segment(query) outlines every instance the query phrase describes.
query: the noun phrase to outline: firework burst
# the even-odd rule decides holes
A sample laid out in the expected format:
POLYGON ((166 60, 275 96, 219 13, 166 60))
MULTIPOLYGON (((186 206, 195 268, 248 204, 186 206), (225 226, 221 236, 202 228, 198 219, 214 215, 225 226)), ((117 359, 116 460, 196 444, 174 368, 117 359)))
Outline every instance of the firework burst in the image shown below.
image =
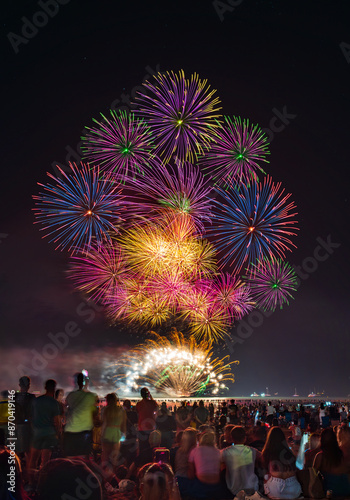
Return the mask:
POLYGON ((110 110, 111 116, 109 119, 102 115, 103 121, 92 120, 97 124, 97 127, 91 128, 87 127, 88 131, 87 135, 82 138, 84 142, 82 149, 87 159, 95 164, 99 165, 102 169, 113 173, 116 178, 124 181, 128 176, 132 176, 141 171, 142 173, 144 165, 156 165, 154 156, 151 135, 148 127, 143 120, 136 118, 133 113, 128 113, 125 111, 119 111, 110 110))
POLYGON ((221 274, 215 279, 213 286, 215 296, 215 300, 228 314, 231 320, 240 319, 251 311, 256 306, 251 296, 250 288, 244 284, 236 277, 232 277, 229 273, 221 274))
POLYGON ((90 249, 85 255, 73 256, 71 265, 68 273, 76 288, 81 291, 88 294, 90 299, 101 301, 111 293, 117 285, 121 285, 126 276, 126 267, 124 257, 118 245, 109 243, 90 249))
POLYGON ((279 306, 281 310, 285 304, 289 304, 289 299, 293 299, 292 292, 297 291, 297 278, 294 270, 289 264, 278 259, 264 259, 251 267, 248 271, 247 280, 251 289, 254 298, 259 308, 266 310, 274 310, 279 306))
POLYGON ((49 184, 45 185, 38 183, 44 188, 44 192, 32 197, 36 200, 35 214, 38 222, 45 226, 41 229, 47 232, 46 236, 57 245, 56 249, 68 248, 73 254, 79 251, 88 249, 93 242, 99 244, 105 241, 110 241, 110 232, 116 233, 116 226, 120 220, 123 199, 117 185, 110 182, 109 178, 100 179, 99 169, 83 164, 79 167, 74 164, 70 164, 71 176, 59 168, 62 178, 56 178, 48 172, 49 177, 55 181, 55 185, 49 184))
POLYGON ((225 389, 225 381, 234 381, 234 377, 231 371, 231 365, 238 361, 228 362, 228 357, 211 359, 213 352, 211 343, 203 341, 199 344, 192 338, 188 339, 174 329, 164 337, 151 332, 153 338, 147 339, 145 343, 136 347, 128 352, 116 365, 117 373, 114 379, 129 393, 136 390, 145 385, 149 385, 152 389, 171 397, 193 396, 203 394, 206 390, 211 390, 213 394, 217 394, 221 389, 225 389))
POLYGON ((290 251, 293 244, 289 237, 296 235, 296 220, 292 219, 296 215, 294 202, 287 203, 291 195, 289 194, 284 195, 284 189, 280 189, 281 183, 274 184, 270 178, 266 177, 262 183, 253 183, 249 187, 243 185, 239 189, 232 189, 228 192, 220 188, 217 189, 225 201, 216 201, 217 209, 215 213, 216 227, 213 231, 218 238, 217 248, 225 250, 225 255, 222 260, 222 265, 230 262, 235 273, 239 272, 244 264, 255 263, 259 259, 265 256, 273 256, 284 257, 286 251, 290 251))
POLYGON ((156 218, 163 214, 177 216, 191 218, 197 227, 203 231, 203 222, 210 221, 212 216, 211 209, 211 194, 212 188, 209 183, 209 179, 205 181, 203 175, 198 168, 188 162, 180 163, 178 161, 175 167, 161 165, 155 169, 144 169, 143 175, 138 175, 131 184, 133 191, 137 196, 134 205, 134 210, 136 214, 156 218))
POLYGON ((206 168, 218 183, 222 183, 233 185, 245 182, 249 184, 252 180, 257 181, 258 179, 257 172, 265 173, 263 169, 260 165, 261 162, 268 162, 265 155, 269 154, 267 137, 257 125, 250 125, 248 120, 243 120, 239 117, 232 118, 225 116, 225 123, 215 130, 215 140, 211 146, 210 150, 201 158, 201 162, 206 168))
POLYGON ((134 111, 146 119, 158 145, 156 151, 167 163, 174 154, 181 160, 194 160, 198 154, 203 154, 204 150, 208 148, 213 136, 213 131, 218 125, 219 98, 214 96, 216 90, 211 90, 206 80, 201 80, 197 74, 193 74, 187 80, 182 70, 177 74, 173 72, 159 73, 154 76, 155 83, 146 82, 144 86, 148 93, 139 93, 136 99, 139 109, 134 111))

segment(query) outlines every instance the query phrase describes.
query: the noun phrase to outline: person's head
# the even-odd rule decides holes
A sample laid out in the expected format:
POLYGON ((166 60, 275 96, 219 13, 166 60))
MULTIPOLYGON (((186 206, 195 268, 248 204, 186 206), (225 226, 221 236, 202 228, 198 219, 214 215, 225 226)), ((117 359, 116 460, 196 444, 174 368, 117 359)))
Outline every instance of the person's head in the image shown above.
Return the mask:
POLYGON ((132 409, 131 408, 131 401, 129 400, 125 400, 123 404, 124 407, 128 410, 132 409))
POLYGON ((345 447, 349 449, 350 449, 350 429, 348 426, 342 425, 338 426, 337 435, 337 439, 340 447, 345 447))
POLYGON ((327 428, 322 430, 321 437, 321 442, 320 446, 323 453, 323 458, 326 464, 333 466, 338 466, 341 462, 343 457, 343 453, 339 447, 336 435, 332 428, 327 428))
POLYGON ((225 426, 227 421, 227 417, 225 415, 221 415, 219 419, 219 423, 221 427, 224 427, 225 426))
POLYGON ((106 395, 106 402, 107 406, 110 406, 117 405, 118 401, 118 398, 116 394, 114 393, 110 393, 106 395))
POLYGON ((181 441, 180 448, 183 452, 188 453, 195 447, 196 447, 197 433, 195 429, 191 428, 188 428, 183 431, 181 441))
POLYGON ((204 407, 204 403, 203 400, 200 400, 199 403, 199 407, 204 407))
POLYGON ((289 447, 284 434, 281 428, 277 427, 271 427, 268 434, 262 453, 263 462, 267 468, 271 462, 275 462, 286 471, 290 470, 294 470, 295 466, 295 457, 289 447))
POLYGON ((235 404, 235 400, 233 399, 231 399, 230 402, 231 405, 235 404))
POLYGON ((176 434, 175 439, 175 443, 176 445, 180 445, 181 443, 182 438, 184 430, 183 432, 183 430, 179 430, 176 434))
POLYGON ((86 464, 80 461, 73 461, 66 459, 53 459, 43 466, 40 471, 37 489, 39 500, 60 500, 65 497, 74 499, 77 495, 77 484, 88 485, 91 492, 89 495, 89 500, 102 500, 102 493, 100 480, 86 464))
POLYGON ((52 379, 48 379, 45 383, 44 387, 46 391, 46 393, 51 395, 54 396, 57 384, 57 382, 56 381, 52 379))
POLYGON ((146 399, 148 398, 150 393, 149 392, 148 388, 144 387, 143 387, 140 392, 142 399, 146 399))
POLYGON ((170 466, 164 463, 153 463, 151 464, 147 464, 139 470, 139 478, 141 497, 142 500, 170 500, 173 487, 174 475, 170 466))
POLYGON ((317 449, 320 445, 320 435, 316 433, 312 433, 310 436, 309 443, 310 449, 313 450, 317 449))
POLYGON ((324 410, 324 403, 321 402, 320 405, 320 409, 323 410, 324 410))
POLYGON ((58 389, 56 389, 55 394, 55 399, 60 402, 62 401, 64 394, 64 390, 60 388, 58 389))
POLYGON ((155 448, 160 446, 161 440, 161 435, 160 431, 156 430, 155 430, 151 432, 149 436, 149 443, 151 448, 155 448))
POLYGON ((224 429, 224 438, 227 443, 232 443, 231 434, 231 432, 234 427, 234 425, 232 424, 227 424, 224 429))
POLYGON ((245 430, 242 426, 234 426, 231 431, 231 439, 233 444, 236 445, 244 444, 246 439, 246 435, 245 430))
POLYGON ((82 372, 75 374, 75 380, 77 385, 80 390, 83 389, 86 384, 86 378, 82 372))
POLYGON ((166 402, 162 402, 160 410, 162 414, 167 414, 168 412, 168 411, 167 407, 166 402))
POLYGON ((205 431, 200 437, 199 442, 199 446, 206 446, 215 447, 216 445, 216 437, 214 432, 210 431, 205 431))
POLYGON ((21 392, 28 392, 30 387, 31 381, 31 379, 27 376, 22 376, 19 380, 19 385, 21 392))

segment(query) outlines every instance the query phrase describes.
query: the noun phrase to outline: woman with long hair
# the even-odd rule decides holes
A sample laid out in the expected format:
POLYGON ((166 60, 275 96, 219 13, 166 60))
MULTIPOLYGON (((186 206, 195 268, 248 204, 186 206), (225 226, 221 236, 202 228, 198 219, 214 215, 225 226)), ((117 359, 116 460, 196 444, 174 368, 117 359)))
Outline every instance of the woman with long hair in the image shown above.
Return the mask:
POLYGON ((191 450, 195 448, 197 444, 197 431, 190 427, 183 431, 179 449, 177 451, 175 457, 175 474, 178 480, 180 492, 182 496, 190 495, 192 482, 188 477, 188 473, 189 465, 188 461, 191 450))
POLYGON ((278 427, 272 427, 269 431, 265 445, 262 451, 262 463, 267 472, 265 476, 264 489, 265 494, 270 498, 287 499, 293 499, 298 498, 302 491, 301 486, 296 477, 296 460, 286 441, 283 431, 278 427))
POLYGON ((165 463, 151 463, 145 465, 139 472, 139 480, 141 496, 139 500, 181 500, 180 494, 178 489, 176 480, 173 472, 170 466, 165 463))
POLYGON ((114 465, 116 464, 120 447, 120 441, 122 434, 126 432, 126 415, 124 410, 120 404, 118 399, 115 393, 111 393, 106 395, 106 401, 107 405, 104 409, 102 417, 102 466, 106 466, 110 462, 114 465))
POLYGON ((350 483, 348 474, 349 468, 343 453, 338 443, 336 435, 332 428, 325 428, 321 434, 321 451, 315 456, 313 467, 321 472, 324 478, 324 486, 325 490, 332 490, 334 497, 339 496, 346 496, 350 495, 350 483))

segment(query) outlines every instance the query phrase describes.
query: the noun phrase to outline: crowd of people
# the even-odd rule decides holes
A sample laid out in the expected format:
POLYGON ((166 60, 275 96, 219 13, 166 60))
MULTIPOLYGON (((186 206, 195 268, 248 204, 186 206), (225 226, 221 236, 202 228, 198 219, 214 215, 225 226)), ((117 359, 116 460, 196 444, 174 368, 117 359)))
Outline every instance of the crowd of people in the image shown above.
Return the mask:
POLYGON ((58 388, 55 380, 46 380, 44 394, 38 397, 30 393, 30 378, 24 375, 19 381, 19 391, 15 394, 16 454, 8 447, 8 399, 5 392, 0 403, 0 499, 7 500, 104 499, 154 500, 229 499, 290 499, 313 496, 312 487, 321 486, 321 497, 350 498, 350 444, 349 407, 345 404, 303 406, 302 404, 258 401, 237 402, 233 400, 210 402, 155 402, 147 388, 141 388, 141 400, 120 402, 115 393, 107 394, 103 402, 88 387, 89 380, 82 372, 75 376, 77 388, 65 396, 63 390, 58 388), (9 488, 9 474, 15 474, 15 488, 9 488))

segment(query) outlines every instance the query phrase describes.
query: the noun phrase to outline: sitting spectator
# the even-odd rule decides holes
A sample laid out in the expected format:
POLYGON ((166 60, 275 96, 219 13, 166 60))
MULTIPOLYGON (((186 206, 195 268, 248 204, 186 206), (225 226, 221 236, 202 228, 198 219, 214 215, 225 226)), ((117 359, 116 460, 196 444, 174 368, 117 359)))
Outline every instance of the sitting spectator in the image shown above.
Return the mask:
POLYGON ((234 425, 232 424, 229 424, 225 425, 223 434, 220 436, 219 441, 219 448, 222 449, 223 449, 231 445, 232 443, 231 432, 234 427, 234 425))
POLYGON ((262 462, 267 472, 265 478, 264 489, 265 493, 269 498, 290 499, 298 498, 302 491, 301 486, 296 477, 296 460, 286 441, 283 431, 278 427, 272 427, 269 432, 267 438, 262 454, 262 462))
POLYGON ((207 432, 201 435, 198 446, 191 450, 188 460, 189 464, 188 471, 188 477, 195 480, 192 487, 192 496, 202 498, 223 497, 226 493, 226 489, 220 482, 220 452, 216 446, 216 435, 212 432, 207 432))
POLYGON ((308 468, 313 466, 314 459, 318 452, 321 451, 320 444, 320 435, 316 433, 312 433, 310 437, 309 442, 309 448, 305 451, 304 458, 304 469, 308 468))
POLYGON ((233 444, 221 451, 221 460, 223 465, 226 470, 226 483, 229 490, 235 495, 243 489, 248 495, 252 495, 258 490, 259 484, 258 478, 254 471, 256 462, 261 456, 260 452, 255 449, 245 445, 246 435, 244 428, 240 426, 235 426, 231 431, 231 437, 233 444))
POLYGON ((38 500, 61 500, 65 498, 83 498, 86 500, 102 500, 102 492, 100 480, 97 476, 86 464, 79 460, 74 461, 67 459, 54 459, 47 463, 45 467, 40 471, 37 490, 38 492, 38 500))
POLYGON ((343 453, 344 458, 346 462, 349 467, 349 472, 350 470, 350 428, 346 425, 343 424, 338 427, 337 434, 337 438, 339 446, 343 453))
POLYGON ((176 422, 174 416, 169 413, 165 402, 163 402, 160 409, 159 413, 156 419, 156 429, 161 432, 161 446, 170 449, 172 446, 176 429, 176 422))
POLYGON ((266 426, 263 426, 259 425, 261 426, 256 426, 253 428, 249 444, 249 446, 258 450, 258 451, 262 451, 265 445, 267 433, 266 428, 266 426))
POLYGON ((321 434, 321 451, 316 456, 314 462, 314 468, 322 473, 324 477, 324 486, 325 490, 332 490, 334 497, 341 496, 350 496, 350 483, 348 474, 349 470, 342 451, 338 444, 336 436, 332 428, 325 428, 321 434))
POLYGON ((155 449, 160 447, 161 439, 161 434, 158 430, 153 430, 149 436, 148 446, 140 450, 138 455, 135 460, 130 466, 128 475, 131 479, 139 468, 144 466, 145 464, 154 462, 155 449))
POLYGON ((195 429, 191 428, 188 428, 183 431, 180 446, 176 453, 175 460, 175 474, 178 479, 179 489, 182 496, 190 495, 192 486, 191 481, 188 477, 189 461, 189 456, 191 451, 196 447, 197 443, 197 433, 195 429))
POLYGON ((177 485, 173 472, 168 464, 162 463, 151 463, 141 469, 139 473, 140 492, 141 494, 140 500, 181 500, 180 494, 177 485))

